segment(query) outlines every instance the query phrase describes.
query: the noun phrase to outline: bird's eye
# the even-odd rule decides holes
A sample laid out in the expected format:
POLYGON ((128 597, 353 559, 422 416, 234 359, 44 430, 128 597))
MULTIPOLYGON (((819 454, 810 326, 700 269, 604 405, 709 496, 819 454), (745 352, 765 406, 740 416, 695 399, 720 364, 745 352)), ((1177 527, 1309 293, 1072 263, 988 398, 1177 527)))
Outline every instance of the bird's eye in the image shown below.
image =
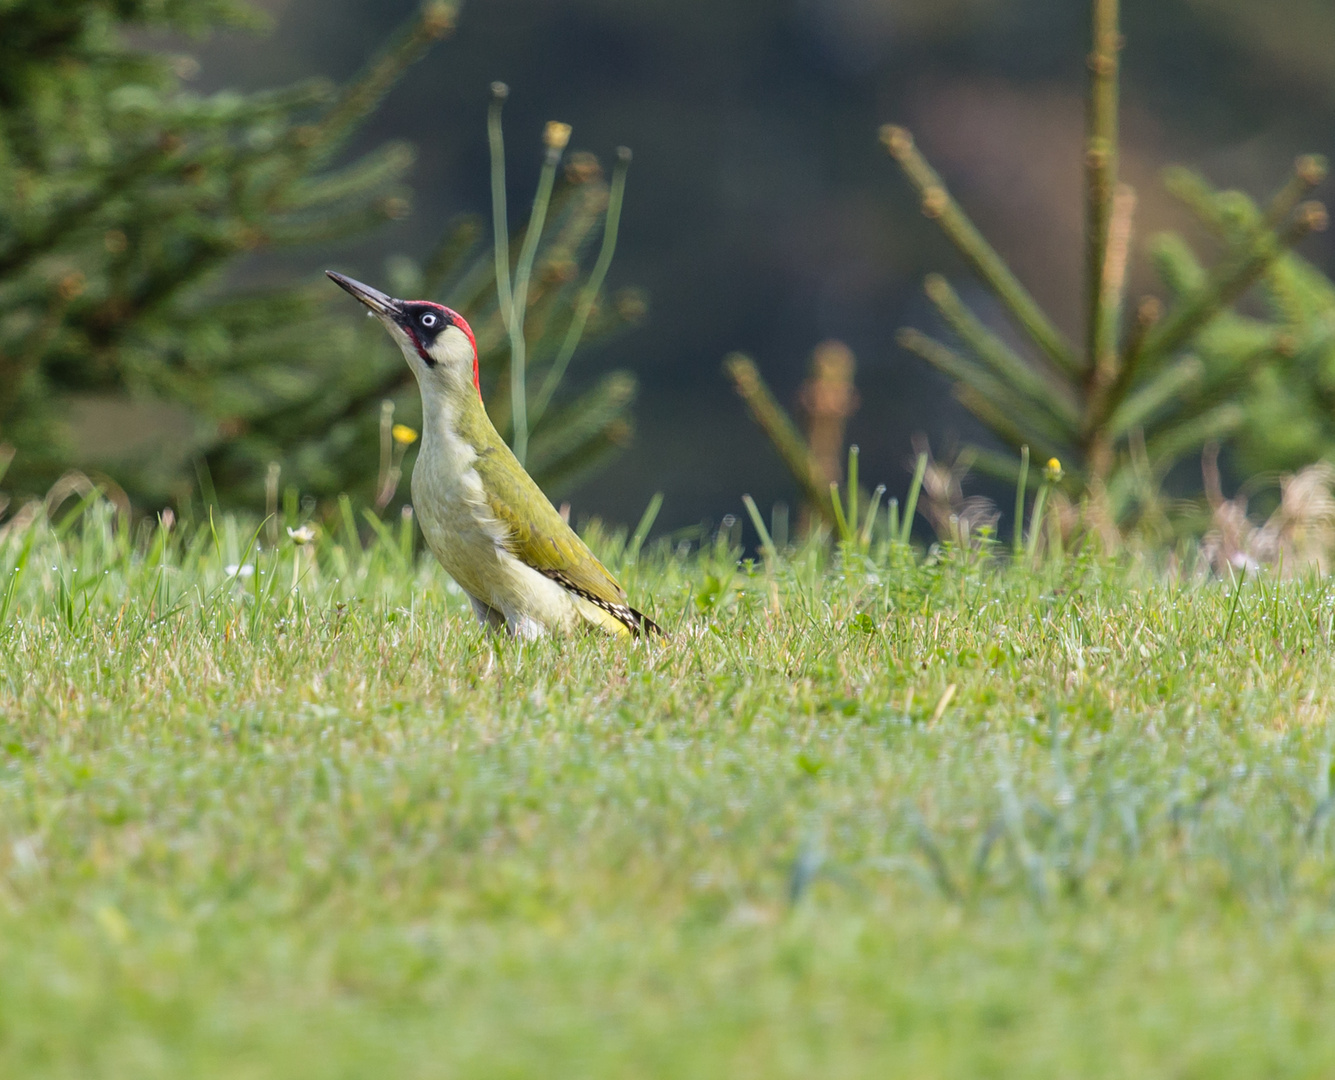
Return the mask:
POLYGON ((433 328, 439 323, 439 318, 436 314, 429 312, 425 312, 419 317, 419 321, 422 326, 429 329, 433 328))

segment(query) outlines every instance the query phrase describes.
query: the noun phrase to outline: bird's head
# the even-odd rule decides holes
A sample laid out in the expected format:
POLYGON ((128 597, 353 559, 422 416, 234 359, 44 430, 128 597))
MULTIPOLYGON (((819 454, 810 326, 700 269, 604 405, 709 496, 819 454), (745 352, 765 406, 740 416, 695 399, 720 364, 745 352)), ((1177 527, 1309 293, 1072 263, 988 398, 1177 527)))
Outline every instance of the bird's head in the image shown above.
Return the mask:
POLYGON ((328 270, 327 276, 366 306, 385 326, 402 351, 423 389, 432 387, 448 392, 464 392, 470 383, 480 397, 480 388, 476 342, 472 329, 463 317, 451 309, 430 301, 401 301, 362 283, 328 270))

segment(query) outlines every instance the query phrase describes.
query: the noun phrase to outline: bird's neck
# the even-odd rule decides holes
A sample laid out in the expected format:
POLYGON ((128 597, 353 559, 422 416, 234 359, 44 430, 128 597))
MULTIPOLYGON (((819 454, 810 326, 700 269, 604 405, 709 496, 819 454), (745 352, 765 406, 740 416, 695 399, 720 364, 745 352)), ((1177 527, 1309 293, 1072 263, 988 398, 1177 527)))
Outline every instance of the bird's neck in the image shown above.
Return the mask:
POLYGON ((471 451, 473 455, 481 453, 494 442, 501 441, 474 388, 470 384, 465 392, 442 388, 437 385, 422 385, 423 425, 423 442, 421 455, 441 455, 453 459, 458 457, 460 451, 471 451))

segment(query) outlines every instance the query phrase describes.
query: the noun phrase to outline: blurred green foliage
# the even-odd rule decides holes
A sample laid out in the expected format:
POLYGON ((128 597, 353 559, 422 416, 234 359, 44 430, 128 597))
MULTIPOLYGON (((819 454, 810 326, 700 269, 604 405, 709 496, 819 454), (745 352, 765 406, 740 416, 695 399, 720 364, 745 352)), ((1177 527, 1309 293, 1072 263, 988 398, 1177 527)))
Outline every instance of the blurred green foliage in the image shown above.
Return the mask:
MULTIPOLYGON (((149 506, 187 497, 201 483, 206 497, 257 505, 279 464, 284 483, 321 498, 347 490, 373 494, 384 399, 403 392, 409 372, 325 280, 292 284, 291 266, 269 254, 345 241, 410 212, 403 178, 413 159, 412 147, 395 141, 350 158, 340 152, 404 71, 454 26, 454 4, 427 0, 346 86, 315 79, 268 92, 194 94, 183 85, 197 66, 193 58, 149 48, 220 27, 256 28, 264 20, 253 7, 230 0, 16 1, 0 6, 0 443, 15 450, 5 483, 19 492, 44 490, 69 468, 94 460, 81 441, 97 419, 134 452, 99 462, 109 480, 149 506), (159 426, 156 438, 128 428, 159 426)), ((608 190, 595 161, 572 156, 538 258, 529 330, 538 360, 555 352, 573 318, 579 261, 607 207, 608 190)), ((534 457, 543 481, 568 482, 627 440, 634 380, 615 373, 576 403, 556 401, 533 433, 534 457)), ((477 226, 454 226, 422 266, 398 259, 387 286, 407 296, 447 291, 448 300, 476 322, 486 370, 497 366, 505 335, 494 332, 494 266, 477 248, 477 226)), ((643 304, 633 297, 585 312, 594 334, 635 315, 643 304)))
POLYGON ((228 445, 275 397, 309 395, 319 375, 294 369, 294 362, 328 351, 332 335, 320 326, 324 298, 300 286, 243 291, 221 283, 222 272, 246 253, 295 247, 355 234, 409 210, 400 181, 413 156, 404 144, 391 144, 335 168, 332 159, 401 72, 452 26, 452 7, 429 2, 356 79, 340 90, 317 80, 266 93, 194 95, 182 89, 194 61, 145 49, 135 42, 146 30, 197 33, 219 25, 256 25, 256 12, 241 4, 211 0, 43 3, 9 3, 0 14, 0 436, 17 450, 9 478, 20 489, 47 485, 76 459, 75 437, 67 412, 70 393, 136 397, 181 405, 191 419, 187 450, 126 464, 117 479, 136 494, 163 500, 180 484, 173 467, 198 455, 244 470, 228 445))
MULTIPOLYGON (((1194 346, 1205 370, 1219 372, 1237 387, 1242 411, 1238 416, 1233 448, 1244 473, 1294 471, 1318 459, 1335 461, 1335 283, 1300 256, 1289 251, 1268 267, 1257 288, 1260 311, 1250 315, 1235 311, 1224 312, 1199 334, 1194 346)), ((1166 174, 1168 188, 1191 208, 1216 239, 1226 247, 1236 247, 1266 225, 1268 214, 1241 191, 1215 191, 1196 172, 1177 167, 1166 174)), ((1175 233, 1154 238, 1153 254, 1162 279, 1175 299, 1198 287, 1206 272, 1187 242, 1175 233)), ((1316 159, 1301 159, 1295 173, 1316 180, 1325 170, 1316 159)))

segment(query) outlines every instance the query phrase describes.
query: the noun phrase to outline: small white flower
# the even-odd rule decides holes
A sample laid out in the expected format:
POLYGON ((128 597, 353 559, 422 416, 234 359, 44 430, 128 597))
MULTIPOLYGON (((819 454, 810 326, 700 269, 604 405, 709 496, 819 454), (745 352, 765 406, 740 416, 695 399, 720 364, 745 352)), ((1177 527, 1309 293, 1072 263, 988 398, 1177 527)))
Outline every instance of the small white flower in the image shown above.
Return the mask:
POLYGON ((225 575, 230 578, 247 578, 253 575, 254 571, 254 566, 250 564, 239 565, 237 564, 230 564, 224 568, 225 575))
POLYGON ((309 543, 316 537, 316 530, 308 524, 305 524, 296 529, 287 528, 287 534, 297 545, 304 545, 309 543))

